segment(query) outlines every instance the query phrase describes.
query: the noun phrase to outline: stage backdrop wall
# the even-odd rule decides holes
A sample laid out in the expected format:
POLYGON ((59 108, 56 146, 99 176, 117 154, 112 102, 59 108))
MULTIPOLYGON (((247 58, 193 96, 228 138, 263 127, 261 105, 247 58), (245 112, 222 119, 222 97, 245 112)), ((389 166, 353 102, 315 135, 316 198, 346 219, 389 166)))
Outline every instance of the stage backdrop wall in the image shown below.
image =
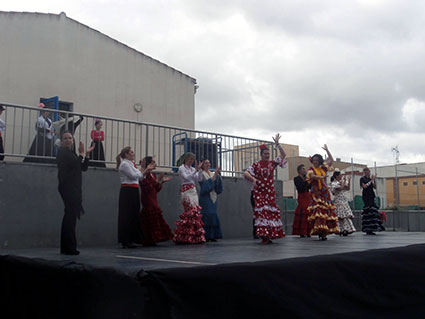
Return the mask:
MULTIPOLYGON (((57 167, 52 165, 0 162, 0 248, 57 247, 59 243, 60 227, 63 214, 63 204, 57 189, 57 167)), ((77 235, 79 246, 108 245, 117 245, 118 196, 120 185, 118 174, 114 169, 101 169, 89 168, 88 172, 83 172, 83 203, 86 213, 77 224, 77 235)), ((224 193, 219 196, 219 215, 222 225, 223 233, 225 238, 233 238, 250 237, 252 233, 252 209, 250 205, 250 184, 243 179, 224 177, 224 193)), ((388 231, 425 231, 425 211, 386 211, 387 217, 386 227, 388 231)), ((164 212, 165 219, 173 229, 179 214, 183 211, 180 201, 180 186, 178 178, 175 174, 173 180, 167 183, 159 194, 159 202, 164 212)), ((278 204, 282 211, 282 218, 287 235, 291 234, 293 215, 293 211, 286 211, 282 200, 278 200, 278 204)), ((361 212, 356 211, 354 222, 357 229, 361 231, 361 212)), ((282 182, 276 182, 277 198, 281 198, 282 182)))
MULTIPOLYGON (((53 165, 1 162, 0 167, 0 244, 2 248, 49 247, 55 247, 59 245, 60 227, 64 208, 58 191, 57 168, 53 165)), ((87 172, 83 172, 83 203, 86 213, 77 224, 77 238, 80 246, 89 245, 117 245, 118 196, 120 187, 119 175, 114 169, 101 169, 89 168, 87 172)), ((250 184, 243 179, 224 177, 224 193, 219 196, 219 215, 222 225, 223 233, 226 238, 234 238, 251 236, 252 228, 252 209, 250 205, 250 184)), ((159 202, 164 212, 165 219, 174 230, 176 220, 183 211, 180 201, 180 186, 178 177, 174 175, 172 180, 166 184, 159 194, 159 202)), ((280 185, 275 189, 282 190, 281 182, 276 182, 280 185)), ((277 203, 282 207, 282 202, 277 203)))

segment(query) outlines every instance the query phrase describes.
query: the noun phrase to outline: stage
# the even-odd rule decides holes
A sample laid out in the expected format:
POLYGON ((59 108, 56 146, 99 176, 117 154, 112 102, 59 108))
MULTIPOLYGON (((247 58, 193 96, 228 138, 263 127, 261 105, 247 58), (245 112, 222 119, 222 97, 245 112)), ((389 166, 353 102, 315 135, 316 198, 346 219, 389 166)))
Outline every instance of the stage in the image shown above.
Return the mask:
POLYGON ((134 249, 123 249, 118 245, 111 247, 79 247, 81 254, 77 256, 69 256, 59 255, 59 248, 42 248, 9 250, 4 248, 0 250, 1 255, 9 254, 19 256, 33 258, 40 258, 51 261, 72 261, 97 267, 112 268, 128 274, 140 271, 142 269, 146 271, 165 268, 186 267, 241 262, 253 262, 301 257, 307 257, 385 248, 400 247, 415 244, 425 244, 425 232, 395 232, 388 231, 379 233, 375 236, 367 236, 362 233, 358 233, 345 237, 331 235, 327 241, 318 241, 317 236, 312 238, 300 238, 296 236, 288 236, 282 239, 275 240, 273 244, 265 246, 260 244, 260 240, 255 240, 251 238, 222 240, 215 243, 207 243, 199 245, 176 245, 171 242, 160 243, 155 247, 142 247, 134 249))
POLYGON ((342 316, 349 318, 358 316, 380 318, 420 318, 425 316, 423 302, 425 295, 425 233, 388 231, 369 236, 359 233, 346 237, 331 235, 327 241, 319 241, 315 238, 302 238, 291 236, 277 240, 273 244, 264 246, 254 239, 232 239, 198 245, 176 245, 170 242, 162 243, 155 247, 144 247, 133 249, 122 249, 117 245, 113 247, 79 247, 81 254, 77 256, 61 256, 56 248, 45 248, 10 250, 3 248, 0 252, 2 287, 12 295, 2 300, 1 309, 14 309, 20 317, 32 314, 42 317, 117 318, 233 318, 268 317, 278 313, 276 318, 283 317, 290 318, 342 316), (25 300, 26 308, 19 308, 20 300, 25 300), (46 286, 48 293, 42 292, 46 286))

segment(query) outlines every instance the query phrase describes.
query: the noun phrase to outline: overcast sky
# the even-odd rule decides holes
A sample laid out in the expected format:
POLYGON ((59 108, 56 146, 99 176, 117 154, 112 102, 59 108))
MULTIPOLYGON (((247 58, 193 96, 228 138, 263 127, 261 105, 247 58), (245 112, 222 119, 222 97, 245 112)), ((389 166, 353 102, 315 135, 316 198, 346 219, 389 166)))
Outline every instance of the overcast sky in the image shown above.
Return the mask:
POLYGON ((391 147, 399 145, 401 162, 425 161, 425 1, 403 0, 321 1, 286 0, 131 0, 15 1, 2 0, 0 10, 56 13, 65 12, 67 16, 102 32, 197 79, 199 87, 196 97, 196 129, 205 130, 270 140, 275 131, 283 135, 282 142, 299 145, 301 155, 308 155, 321 151, 320 146, 327 143, 334 157, 366 163, 390 164, 394 162, 391 147))

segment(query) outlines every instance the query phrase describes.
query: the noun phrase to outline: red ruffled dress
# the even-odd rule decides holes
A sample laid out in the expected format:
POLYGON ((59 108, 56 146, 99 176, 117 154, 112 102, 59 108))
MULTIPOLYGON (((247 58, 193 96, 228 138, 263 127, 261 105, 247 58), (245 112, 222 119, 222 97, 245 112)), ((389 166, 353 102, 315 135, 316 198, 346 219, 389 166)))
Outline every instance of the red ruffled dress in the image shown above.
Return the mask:
POLYGON ((337 224, 338 220, 335 211, 335 207, 332 202, 328 187, 325 180, 312 180, 311 175, 325 176, 328 170, 334 170, 326 164, 324 164, 317 168, 311 167, 307 173, 307 179, 311 185, 311 200, 307 209, 310 215, 308 219, 312 227, 310 235, 320 235, 325 236, 328 234, 339 233, 339 229, 337 224))
POLYGON ((176 228, 174 232, 175 233, 173 241, 177 244, 196 244, 205 242, 205 231, 203 227, 202 216, 200 212, 201 210, 201 206, 199 206, 198 197, 194 183, 201 181, 203 177, 201 172, 197 171, 192 167, 188 167, 183 164, 179 169, 179 175, 182 181, 181 192, 182 204, 184 208, 184 212, 180 214, 179 219, 176 223, 176 228))
POLYGON ((170 228, 163 218, 162 211, 158 204, 157 197, 157 193, 162 189, 162 185, 158 183, 154 174, 150 173, 140 182, 141 192, 141 202, 143 206, 141 213, 141 222, 144 238, 142 243, 145 245, 152 245, 158 242, 165 241, 173 239, 173 235, 170 228))
POLYGON ((298 204, 295 211, 292 231, 292 235, 310 236, 311 229, 311 225, 308 221, 309 213, 307 209, 310 203, 310 195, 309 191, 308 184, 301 176, 294 177, 294 183, 297 189, 298 195, 298 204))
POLYGON ((282 224, 280 210, 276 204, 276 198, 273 175, 274 171, 277 166, 286 167, 286 161, 279 157, 272 161, 265 161, 261 160, 253 164, 248 168, 248 172, 259 181, 259 186, 254 189, 254 198, 255 202, 254 211, 254 225, 256 228, 256 235, 263 239, 275 239, 285 237, 282 224))

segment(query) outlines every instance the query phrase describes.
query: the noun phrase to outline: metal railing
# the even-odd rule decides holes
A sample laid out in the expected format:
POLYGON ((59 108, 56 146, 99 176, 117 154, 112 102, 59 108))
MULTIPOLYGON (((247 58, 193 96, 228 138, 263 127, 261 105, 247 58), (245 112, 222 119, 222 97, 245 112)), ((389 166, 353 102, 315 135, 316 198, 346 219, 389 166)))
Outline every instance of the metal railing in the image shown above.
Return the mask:
POLYGON ((180 164, 184 152, 191 152, 195 154, 197 160, 209 159, 213 168, 221 165, 224 176, 241 176, 248 166, 260 158, 259 144, 269 144, 273 157, 278 153, 272 142, 204 131, 134 121, 82 113, 48 109, 50 119, 57 119, 56 121, 52 120, 53 134, 44 127, 37 127, 37 122, 43 122, 41 111, 45 109, 29 106, 6 103, 0 103, 6 107, 2 116, 6 124, 6 129, 3 133, 5 155, 7 160, 18 160, 24 158, 24 161, 31 162, 53 163, 60 141, 59 137, 64 130, 74 130, 75 148, 81 140, 88 148, 93 142, 90 134, 95 128, 95 123, 98 119, 102 121, 103 125, 101 129, 104 133, 104 140, 102 144, 104 155, 101 159, 100 149, 92 162, 112 168, 116 162, 116 157, 122 148, 126 146, 131 146, 135 152, 137 161, 147 156, 154 156, 158 167, 165 170, 176 170, 180 164))

